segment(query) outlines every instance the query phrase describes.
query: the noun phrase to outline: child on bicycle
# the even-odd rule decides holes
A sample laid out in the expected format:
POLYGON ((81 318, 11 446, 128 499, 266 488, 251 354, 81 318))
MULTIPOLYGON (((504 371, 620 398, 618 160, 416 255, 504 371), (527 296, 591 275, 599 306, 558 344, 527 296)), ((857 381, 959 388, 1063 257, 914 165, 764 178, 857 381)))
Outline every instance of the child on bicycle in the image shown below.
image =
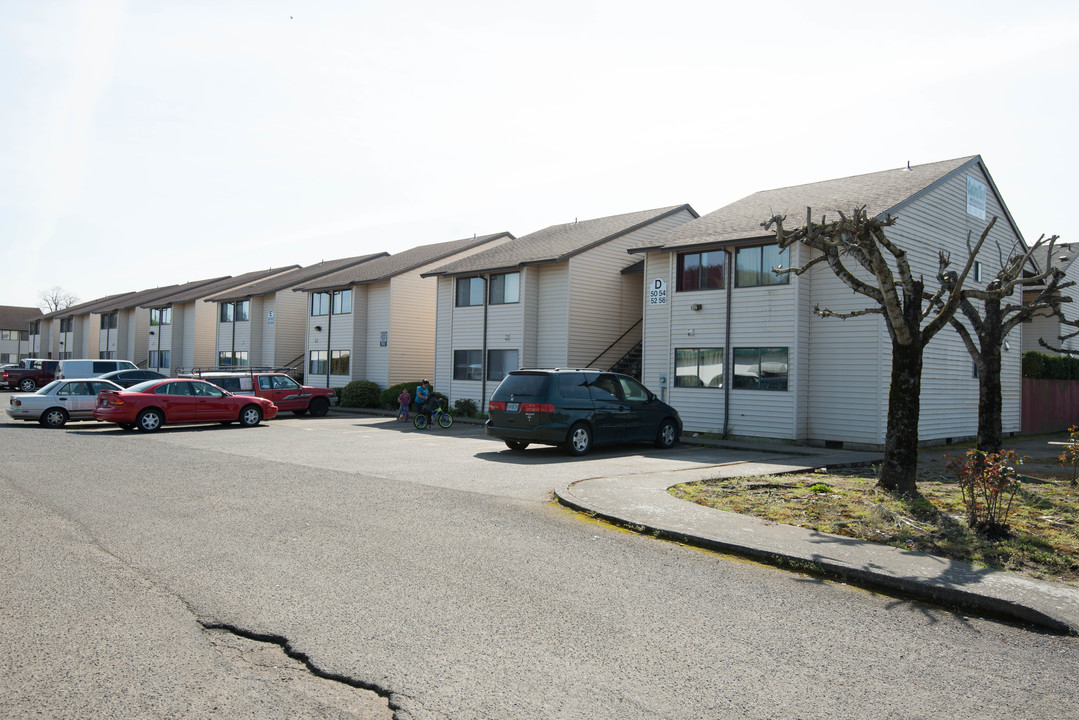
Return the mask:
POLYGON ((431 419, 431 414, 434 408, 434 399, 430 382, 425 378, 416 390, 416 400, 417 412, 426 415, 429 423, 431 419))
POLYGON ((399 413, 397 419, 400 421, 408 421, 408 409, 411 402, 411 397, 407 389, 402 389, 402 391, 398 398, 399 406, 399 413))

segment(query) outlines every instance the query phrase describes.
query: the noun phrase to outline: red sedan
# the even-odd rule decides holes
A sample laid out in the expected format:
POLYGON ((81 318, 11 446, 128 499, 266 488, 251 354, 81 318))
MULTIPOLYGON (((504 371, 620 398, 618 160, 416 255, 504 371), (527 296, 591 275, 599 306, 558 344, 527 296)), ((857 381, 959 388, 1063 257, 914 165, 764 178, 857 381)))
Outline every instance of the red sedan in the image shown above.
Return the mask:
POLYGON ((256 426, 264 419, 273 419, 278 411, 277 406, 267 399, 246 395, 234 395, 204 380, 178 379, 151 380, 134 385, 125 390, 107 390, 99 393, 93 416, 96 420, 116 423, 126 430, 137 429, 148 432, 156 431, 165 424, 215 422, 226 424, 235 421, 246 427, 256 426))

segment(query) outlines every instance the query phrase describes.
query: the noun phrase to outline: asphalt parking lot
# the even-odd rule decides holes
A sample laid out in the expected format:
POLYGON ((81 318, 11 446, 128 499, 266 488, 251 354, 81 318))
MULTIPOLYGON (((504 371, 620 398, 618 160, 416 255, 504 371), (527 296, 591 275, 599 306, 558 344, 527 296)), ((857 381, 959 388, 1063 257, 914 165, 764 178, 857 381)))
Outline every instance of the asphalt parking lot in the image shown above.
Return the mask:
POLYGON ((604 449, 578 460, 546 447, 515 454, 471 424, 421 431, 387 417, 335 414, 322 418, 284 417, 257 427, 166 427, 153 435, 82 422, 57 432, 32 424, 0 423, 0 609, 0 717, 385 717, 352 712, 340 701, 306 689, 292 676, 256 672, 253 660, 263 653, 222 642, 220 635, 276 640, 339 684, 375 689, 401 720, 460 718, 739 718, 984 717, 988 706, 1000 717, 1051 717, 1079 702, 1074 639, 1053 637, 715 555, 600 525, 548 502, 554 485, 576 479, 752 461, 752 452, 682 446, 663 452, 644 446, 604 449))

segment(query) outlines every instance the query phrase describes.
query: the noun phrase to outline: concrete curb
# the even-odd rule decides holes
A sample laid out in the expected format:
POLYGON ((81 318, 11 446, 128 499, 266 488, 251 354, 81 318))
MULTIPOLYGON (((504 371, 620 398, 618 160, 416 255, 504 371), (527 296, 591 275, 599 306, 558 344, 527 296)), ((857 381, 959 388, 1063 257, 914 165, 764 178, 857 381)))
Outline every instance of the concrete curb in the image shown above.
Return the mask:
POLYGON ((936 604, 962 608, 1064 634, 1079 635, 1079 590, 1069 586, 1050 583, 933 556, 706 508, 674 498, 666 491, 669 486, 720 475, 719 466, 706 473, 694 472, 695 477, 641 476, 580 480, 554 490, 559 503, 640 532, 702 548, 741 556, 780 567, 803 571, 936 604))

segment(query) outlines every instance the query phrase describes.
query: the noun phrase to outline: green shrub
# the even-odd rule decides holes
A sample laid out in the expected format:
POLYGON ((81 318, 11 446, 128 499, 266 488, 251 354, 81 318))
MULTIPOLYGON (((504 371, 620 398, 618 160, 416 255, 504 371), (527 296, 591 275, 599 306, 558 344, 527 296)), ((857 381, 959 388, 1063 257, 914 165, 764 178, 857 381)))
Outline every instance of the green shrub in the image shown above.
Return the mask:
POLYGON ((1079 358, 1051 355, 1035 351, 1027 351, 1022 354, 1022 369, 1023 377, 1035 379, 1064 380, 1072 380, 1079 379, 1079 358))
POLYGON ((364 380, 357 380, 349 383, 341 390, 340 402, 343 407, 368 408, 378 407, 380 391, 378 384, 364 380))
POLYGON ((455 401, 453 405, 453 415, 463 417, 477 417, 479 412, 474 401, 466 398, 462 398, 455 401))

